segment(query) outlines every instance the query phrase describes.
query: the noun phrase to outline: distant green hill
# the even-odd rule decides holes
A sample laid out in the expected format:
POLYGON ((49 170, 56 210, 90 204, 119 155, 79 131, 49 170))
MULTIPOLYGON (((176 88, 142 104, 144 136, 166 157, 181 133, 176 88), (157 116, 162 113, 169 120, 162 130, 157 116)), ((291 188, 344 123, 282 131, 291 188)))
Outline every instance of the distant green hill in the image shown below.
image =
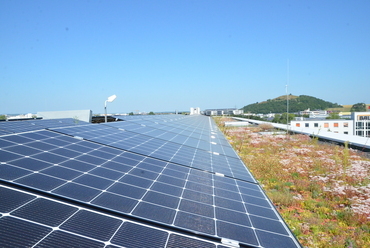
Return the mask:
MULTIPOLYGON (((312 110, 325 110, 329 108, 342 108, 342 106, 336 103, 333 103, 326 101, 313 97, 305 95, 296 96, 292 95, 289 95, 289 112, 292 113, 301 111, 305 110, 309 108, 312 110)), ((247 105, 243 107, 244 113, 260 113, 264 114, 271 113, 283 113, 287 112, 287 95, 281 96, 274 99, 269 99, 266 101, 247 105)))

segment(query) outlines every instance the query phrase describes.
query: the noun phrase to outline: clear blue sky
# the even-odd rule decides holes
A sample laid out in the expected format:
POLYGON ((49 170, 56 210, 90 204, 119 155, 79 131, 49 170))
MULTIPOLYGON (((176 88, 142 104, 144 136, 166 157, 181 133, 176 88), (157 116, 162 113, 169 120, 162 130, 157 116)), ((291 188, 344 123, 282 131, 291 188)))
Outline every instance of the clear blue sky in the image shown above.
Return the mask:
POLYGON ((108 105, 108 112, 117 113, 141 111, 164 111, 187 110, 191 107, 212 108, 240 107, 284 95, 289 80, 288 92, 294 95, 309 95, 340 104, 370 103, 370 0, 347 1, 339 0, 311 1, 281 0, 277 1, 265 0, 117 0, 96 1, 90 0, 22 0, 1 0, 0 5, 0 114, 23 113, 35 113, 39 111, 49 111, 90 109, 95 113, 102 113, 107 96, 117 94, 117 99, 108 105))

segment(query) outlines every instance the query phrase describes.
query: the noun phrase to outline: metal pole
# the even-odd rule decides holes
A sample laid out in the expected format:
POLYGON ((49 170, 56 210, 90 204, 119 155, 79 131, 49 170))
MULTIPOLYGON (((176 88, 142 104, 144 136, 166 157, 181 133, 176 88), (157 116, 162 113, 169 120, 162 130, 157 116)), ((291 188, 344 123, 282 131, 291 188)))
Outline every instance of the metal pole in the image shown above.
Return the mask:
POLYGON ((286 89, 287 103, 287 120, 286 118, 287 122, 287 126, 288 124, 288 120, 289 108, 289 104, 288 89, 288 85, 286 85, 286 89))
POLYGON ((287 125, 287 135, 288 133, 288 129, 289 113, 289 101, 288 92, 289 76, 289 58, 287 61, 287 83, 286 87, 287 103, 287 119, 286 117, 287 125))
POLYGON ((105 101, 105 123, 107 123, 107 109, 106 107, 107 103, 106 105, 107 101, 105 101))

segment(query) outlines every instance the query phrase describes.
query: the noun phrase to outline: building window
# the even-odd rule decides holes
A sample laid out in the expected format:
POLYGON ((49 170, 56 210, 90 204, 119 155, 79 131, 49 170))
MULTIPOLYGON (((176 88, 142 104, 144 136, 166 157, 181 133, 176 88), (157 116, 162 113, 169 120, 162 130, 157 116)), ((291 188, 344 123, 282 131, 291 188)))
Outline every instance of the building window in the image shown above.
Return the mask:
POLYGON ((324 128, 329 128, 329 123, 324 123, 324 128))
POLYGON ((361 122, 356 122, 356 129, 363 129, 364 127, 363 123, 364 124, 365 123, 361 122))
POLYGON ((364 132, 363 134, 363 131, 356 131, 356 135, 359 136, 363 136, 364 132))
POLYGON ((314 127, 318 127, 318 123, 314 123, 314 127))
POLYGON ((305 127, 309 127, 309 123, 305 123, 305 127))
POLYGON ((296 123, 296 127, 300 127, 300 123, 296 123))
POLYGON ((344 134, 348 134, 348 131, 345 131, 344 134))
POLYGON ((366 122, 366 129, 370 129, 370 122, 366 122))
POLYGON ((339 127, 339 123, 334 123, 334 127, 339 127))
POLYGON ((349 123, 348 125, 348 122, 344 122, 346 123, 343 123, 343 127, 348 127, 349 123))

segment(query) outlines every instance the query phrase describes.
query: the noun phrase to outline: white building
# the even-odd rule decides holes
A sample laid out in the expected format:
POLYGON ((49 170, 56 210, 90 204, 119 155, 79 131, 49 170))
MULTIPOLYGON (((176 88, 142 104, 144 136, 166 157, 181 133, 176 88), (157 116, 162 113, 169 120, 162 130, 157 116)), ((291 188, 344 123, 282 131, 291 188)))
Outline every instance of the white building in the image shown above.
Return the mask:
POLYGON ((370 137, 370 112, 353 112, 351 117, 354 123, 354 132, 353 130, 354 135, 359 136, 366 137, 370 137))
POLYGON ((328 117, 328 112, 325 110, 315 110, 311 111, 309 107, 307 110, 301 111, 298 113, 301 115, 309 115, 309 118, 324 118, 328 117))
POLYGON ((317 120, 313 119, 298 119, 291 122, 291 127, 302 130, 306 128, 327 131, 331 132, 365 137, 370 137, 370 111, 368 112, 353 112, 351 115, 351 120, 337 119, 336 120, 332 119, 317 120))
POLYGON ((305 119, 301 120, 297 120, 291 121, 291 126, 296 128, 294 129, 314 129, 326 131, 335 133, 339 133, 344 134, 353 135, 353 121, 351 120, 344 120, 340 119, 336 120, 330 119, 320 120, 316 120, 308 119, 310 120, 305 119))
POLYGON ((200 108, 199 107, 195 108, 191 107, 190 110, 190 115, 200 115, 201 113, 200 108))
POLYGON ((214 115, 222 116, 223 115, 241 115, 245 112, 243 110, 234 108, 227 108, 223 109, 208 109, 204 111, 204 114, 209 116, 214 115))
POLYGON ((6 118, 9 120, 24 119, 28 119, 35 118, 36 116, 35 114, 29 113, 27 114, 14 116, 10 116, 6 118))

